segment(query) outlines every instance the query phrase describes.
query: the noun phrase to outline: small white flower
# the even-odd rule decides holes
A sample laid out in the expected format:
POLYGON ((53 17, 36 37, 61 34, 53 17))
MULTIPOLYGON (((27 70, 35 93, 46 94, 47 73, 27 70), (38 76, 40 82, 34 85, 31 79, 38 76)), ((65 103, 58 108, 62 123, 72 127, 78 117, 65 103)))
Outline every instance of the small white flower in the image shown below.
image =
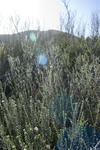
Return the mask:
POLYGON ((32 131, 32 128, 30 128, 30 131, 32 131))
POLYGON ((46 145, 46 148, 49 149, 50 149, 50 145, 46 145))
POLYGON ((13 149, 16 148, 14 144, 12 147, 13 149))
POLYGON ((2 103, 4 103, 4 100, 2 100, 2 103))
POLYGON ((54 66, 50 65, 50 69, 54 68, 52 67, 54 66))
POLYGON ((34 130, 38 132, 38 127, 35 127, 34 130))

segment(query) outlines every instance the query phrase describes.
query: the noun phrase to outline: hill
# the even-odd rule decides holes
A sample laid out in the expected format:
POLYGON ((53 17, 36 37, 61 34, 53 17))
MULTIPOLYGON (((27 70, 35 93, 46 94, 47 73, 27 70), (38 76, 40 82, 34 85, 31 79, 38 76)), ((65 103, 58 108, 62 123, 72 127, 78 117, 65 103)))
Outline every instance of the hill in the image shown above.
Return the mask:
MULTIPOLYGON (((17 150, 30 149, 28 150, 37 149, 35 150, 41 149, 46 150, 48 146, 50 148, 54 148, 57 142, 57 147, 63 144, 58 142, 65 140, 61 134, 66 129, 71 132, 68 132, 68 137, 73 137, 79 141, 81 141, 84 148, 84 143, 87 148, 86 150, 95 145, 98 139, 95 133, 91 135, 84 129, 89 127, 91 132, 93 128, 100 131, 100 85, 99 87, 100 79, 100 63, 99 59, 100 53, 100 36, 89 37, 85 39, 84 36, 78 37, 65 33, 58 31, 53 30, 47 31, 33 31, 26 31, 21 33, 10 35, 0 35, 0 104, 0 144, 2 149, 13 149, 17 150), (92 138, 88 140, 88 134, 97 138, 95 139, 92 138), (82 132, 79 134, 79 126, 82 132), (70 131, 69 129, 70 125, 71 126, 70 131), (58 141, 59 135, 60 139, 58 141)), ((70 142, 73 141, 75 140, 70 139, 70 142)), ((77 147, 81 150, 80 147, 77 147)))

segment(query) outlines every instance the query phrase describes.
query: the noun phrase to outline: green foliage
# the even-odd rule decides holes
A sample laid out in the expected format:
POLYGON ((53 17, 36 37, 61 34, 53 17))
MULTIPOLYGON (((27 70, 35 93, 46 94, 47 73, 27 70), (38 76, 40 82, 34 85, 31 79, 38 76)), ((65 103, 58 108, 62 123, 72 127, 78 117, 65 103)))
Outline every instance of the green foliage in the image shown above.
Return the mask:
POLYGON ((22 94, 20 92, 18 98, 17 98, 13 95, 7 99, 3 91, 2 86, 1 88, 1 99, 0 104, 1 112, 0 117, 1 115, 0 126, 0 137, 3 138, 3 142, 5 143, 5 149, 17 149, 21 150, 26 149, 30 149, 28 150, 34 149, 38 150, 39 149, 46 149, 46 144, 50 144, 51 145, 55 140, 55 144, 57 139, 52 138, 55 136, 56 130, 51 126, 49 126, 48 110, 47 109, 39 100, 36 101, 31 97, 25 100, 22 94), (55 139, 54 140, 54 141, 51 141, 51 138, 55 139), (52 130, 52 134, 51 132, 52 130))
POLYGON ((100 95, 99 90, 100 74, 99 67, 100 69, 99 58, 99 37, 89 38, 85 39, 83 36, 80 38, 73 37, 69 39, 63 38, 61 42, 59 41, 55 35, 54 39, 58 42, 51 45, 49 44, 54 42, 48 41, 49 46, 45 45, 38 44, 39 41, 35 44, 29 41, 26 42, 21 40, 17 41, 15 39, 14 43, 8 46, 1 46, 0 57, 0 64, 2 68, 3 62, 6 59, 4 67, 0 74, 5 76, 4 82, 0 83, 0 140, 3 150, 30 150, 34 149, 37 150, 41 149, 45 150, 50 148, 53 149, 56 143, 59 135, 64 131, 66 119, 70 118, 72 124, 81 124, 86 123, 100 130, 100 95), (41 54, 41 53, 45 53, 48 59, 48 64, 44 66, 40 66, 37 61, 37 56, 41 54), (6 71, 9 71, 6 75, 5 74, 6 71))

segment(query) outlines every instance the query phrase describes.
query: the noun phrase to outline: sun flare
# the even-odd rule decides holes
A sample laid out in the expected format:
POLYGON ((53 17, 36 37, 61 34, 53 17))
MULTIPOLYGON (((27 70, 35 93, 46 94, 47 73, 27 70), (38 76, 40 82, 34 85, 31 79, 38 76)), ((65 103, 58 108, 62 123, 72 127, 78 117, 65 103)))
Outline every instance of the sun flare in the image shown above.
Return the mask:
MULTIPOLYGON (((2 20, 2 25, 0 29, 0 34, 3 30, 4 33, 4 28, 8 28, 9 17, 11 16, 15 17, 15 15, 21 16, 20 17, 21 21, 23 20, 27 20, 27 18, 32 22, 31 29, 36 28, 37 25, 40 25, 42 30, 55 29, 59 28, 59 15, 60 9, 59 5, 58 0, 49 0, 51 1, 43 0, 16 0, 18 1, 10 0, 9 1, 3 0, 1 4, 2 6, 0 10, 0 20, 2 20), (34 24, 34 28, 33 26, 34 24)), ((6 30, 5 32, 7 32, 6 30)))

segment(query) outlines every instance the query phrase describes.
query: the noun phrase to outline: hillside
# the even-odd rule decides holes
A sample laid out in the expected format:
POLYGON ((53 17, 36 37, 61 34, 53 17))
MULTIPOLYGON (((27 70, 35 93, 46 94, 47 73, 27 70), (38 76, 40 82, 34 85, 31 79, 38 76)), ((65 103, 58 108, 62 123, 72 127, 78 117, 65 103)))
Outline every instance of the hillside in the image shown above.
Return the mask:
MULTIPOLYGON (((62 140, 65 138, 64 133, 69 139, 69 144, 64 146, 72 147, 76 149, 75 143, 78 144, 79 150, 83 150, 84 145, 85 142, 85 148, 84 150, 88 150, 94 146, 99 140, 100 136, 100 66, 100 36, 89 37, 85 39, 84 36, 79 37, 58 31, 53 30, 47 31, 33 31, 26 31, 21 33, 10 35, 0 35, 0 139, 1 149, 10 150, 22 150, 26 149, 31 150, 33 149, 38 150, 43 150, 61 148, 62 144, 62 140)), ((66 140, 63 141, 63 145, 66 140)))
POLYGON ((30 33, 33 33, 37 36, 39 36, 39 39, 48 40, 49 40, 54 36, 60 35, 61 36, 66 36, 66 33, 64 33, 60 31, 54 30, 42 31, 32 30, 28 30, 30 31, 26 31, 14 34, 6 34, 0 35, 0 42, 10 42, 14 40, 19 40, 17 39, 25 40, 27 36, 29 38, 30 33))

